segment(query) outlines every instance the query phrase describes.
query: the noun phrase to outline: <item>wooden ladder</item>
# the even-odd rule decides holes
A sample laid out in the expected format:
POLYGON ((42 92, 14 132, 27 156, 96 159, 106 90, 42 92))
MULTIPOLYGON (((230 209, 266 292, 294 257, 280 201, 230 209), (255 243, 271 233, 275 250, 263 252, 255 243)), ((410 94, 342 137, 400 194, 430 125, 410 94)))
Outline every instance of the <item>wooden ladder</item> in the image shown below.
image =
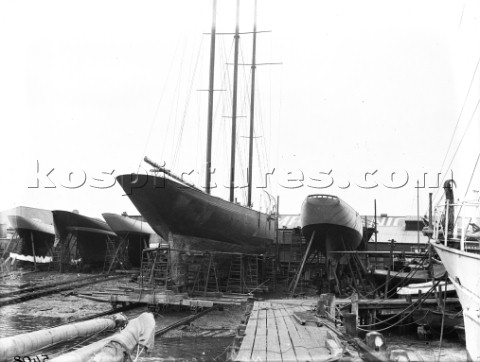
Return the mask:
POLYGON ((226 291, 232 291, 242 293, 244 292, 244 270, 243 255, 232 255, 228 278, 226 286, 226 291))
POLYGON ((170 279, 170 248, 156 248, 154 249, 144 249, 142 253, 141 274, 141 284, 142 288, 149 287, 155 289, 160 286, 161 288, 166 290, 170 279))
POLYGON ((128 239, 120 238, 120 242, 118 244, 114 241, 107 237, 106 244, 106 256, 104 266, 104 273, 108 264, 107 274, 109 274, 114 266, 118 265, 125 270, 125 264, 128 246, 128 239))
POLYGON ((245 287, 249 292, 255 289, 259 284, 259 260, 258 256, 247 256, 246 258, 245 283, 245 287))

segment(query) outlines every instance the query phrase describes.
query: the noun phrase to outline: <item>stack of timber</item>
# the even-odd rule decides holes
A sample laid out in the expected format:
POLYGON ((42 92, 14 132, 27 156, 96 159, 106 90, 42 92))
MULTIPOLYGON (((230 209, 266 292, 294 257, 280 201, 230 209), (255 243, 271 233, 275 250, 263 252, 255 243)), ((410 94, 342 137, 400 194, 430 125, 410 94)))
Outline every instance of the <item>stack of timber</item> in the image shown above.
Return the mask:
POLYGON ((145 304, 153 306, 164 305, 171 305, 186 306, 192 308, 207 308, 216 305, 240 305, 247 302, 249 295, 241 294, 205 293, 198 297, 189 297, 187 293, 175 293, 170 290, 137 289, 131 290, 120 290, 98 291, 85 292, 81 293, 76 293, 77 296, 105 303, 110 303, 113 305, 119 305, 137 303, 145 304))

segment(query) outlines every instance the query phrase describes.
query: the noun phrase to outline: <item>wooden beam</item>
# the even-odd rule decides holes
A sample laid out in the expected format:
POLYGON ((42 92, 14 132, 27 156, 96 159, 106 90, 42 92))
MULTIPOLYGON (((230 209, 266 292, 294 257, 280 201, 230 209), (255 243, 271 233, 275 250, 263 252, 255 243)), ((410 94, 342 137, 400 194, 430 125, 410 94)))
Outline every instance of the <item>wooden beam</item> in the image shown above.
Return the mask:
POLYGON ((300 278, 306 261, 308 257, 309 252, 314 239, 316 230, 314 230, 311 237, 306 251, 302 259, 302 262, 296 276, 295 281, 295 282, 291 291, 291 295, 293 295, 295 292, 298 282, 300 278))

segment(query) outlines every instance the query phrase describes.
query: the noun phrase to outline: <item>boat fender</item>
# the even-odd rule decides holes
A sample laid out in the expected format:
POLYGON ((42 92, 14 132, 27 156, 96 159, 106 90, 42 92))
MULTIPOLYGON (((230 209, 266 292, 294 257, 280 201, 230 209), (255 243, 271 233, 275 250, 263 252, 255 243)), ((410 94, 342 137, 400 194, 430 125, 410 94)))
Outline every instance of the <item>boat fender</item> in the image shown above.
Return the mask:
POLYGON ((370 332, 366 334, 365 339, 366 345, 373 350, 378 352, 381 351, 385 351, 386 349, 386 342, 384 337, 381 333, 377 332, 370 332))
POLYGON ((119 313, 111 316, 112 319, 115 323, 115 328, 119 329, 123 329, 127 326, 128 322, 128 318, 122 313, 119 313))

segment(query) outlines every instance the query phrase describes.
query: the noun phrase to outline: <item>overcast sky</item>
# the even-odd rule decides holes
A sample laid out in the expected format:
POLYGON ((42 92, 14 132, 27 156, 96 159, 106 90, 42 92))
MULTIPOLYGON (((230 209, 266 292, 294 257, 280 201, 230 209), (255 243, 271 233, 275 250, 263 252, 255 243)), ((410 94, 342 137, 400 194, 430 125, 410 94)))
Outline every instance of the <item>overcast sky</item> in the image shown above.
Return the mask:
MULTIPOLYGON (((337 194, 362 214, 373 214, 373 202, 376 198, 379 212, 395 215, 415 215, 417 208, 416 180, 423 186, 423 173, 427 172, 427 188, 420 189, 421 214, 427 210, 428 192, 436 192, 436 173, 452 169, 458 185, 457 196, 463 198, 479 151, 479 124, 480 70, 475 72, 480 56, 480 2, 474 1, 378 1, 258 0, 258 30, 267 31, 258 35, 257 62, 278 64, 257 67, 255 186, 260 184, 271 170, 269 194, 280 196, 280 213, 299 213, 304 196, 314 193, 337 194)), ((137 213, 119 185, 112 185, 112 176, 151 168, 140 161, 145 154, 179 174, 194 170, 189 179, 202 186, 204 173, 208 78, 209 34, 212 15, 212 0, 146 1, 1 1, 0 6, 0 102, 2 162, 0 210, 21 205, 50 209, 78 210, 86 215, 97 216, 106 211, 137 213)), ((213 163, 217 170, 215 194, 226 198, 230 141, 231 90, 233 51, 233 35, 218 35, 217 50, 213 163)), ((240 66, 239 80, 238 158, 240 186, 245 179, 250 87, 250 67, 240 66)), ((217 7, 217 32, 234 32, 235 1, 222 0, 217 7)), ((252 32, 253 0, 241 0, 241 32, 252 32)), ((252 34, 240 35, 240 63, 251 63, 252 34)), ((254 195, 254 205, 261 208, 268 194, 257 188, 254 195)), ((480 189, 478 171, 470 189, 480 189)), ((243 190, 236 194, 243 201, 243 190)))

